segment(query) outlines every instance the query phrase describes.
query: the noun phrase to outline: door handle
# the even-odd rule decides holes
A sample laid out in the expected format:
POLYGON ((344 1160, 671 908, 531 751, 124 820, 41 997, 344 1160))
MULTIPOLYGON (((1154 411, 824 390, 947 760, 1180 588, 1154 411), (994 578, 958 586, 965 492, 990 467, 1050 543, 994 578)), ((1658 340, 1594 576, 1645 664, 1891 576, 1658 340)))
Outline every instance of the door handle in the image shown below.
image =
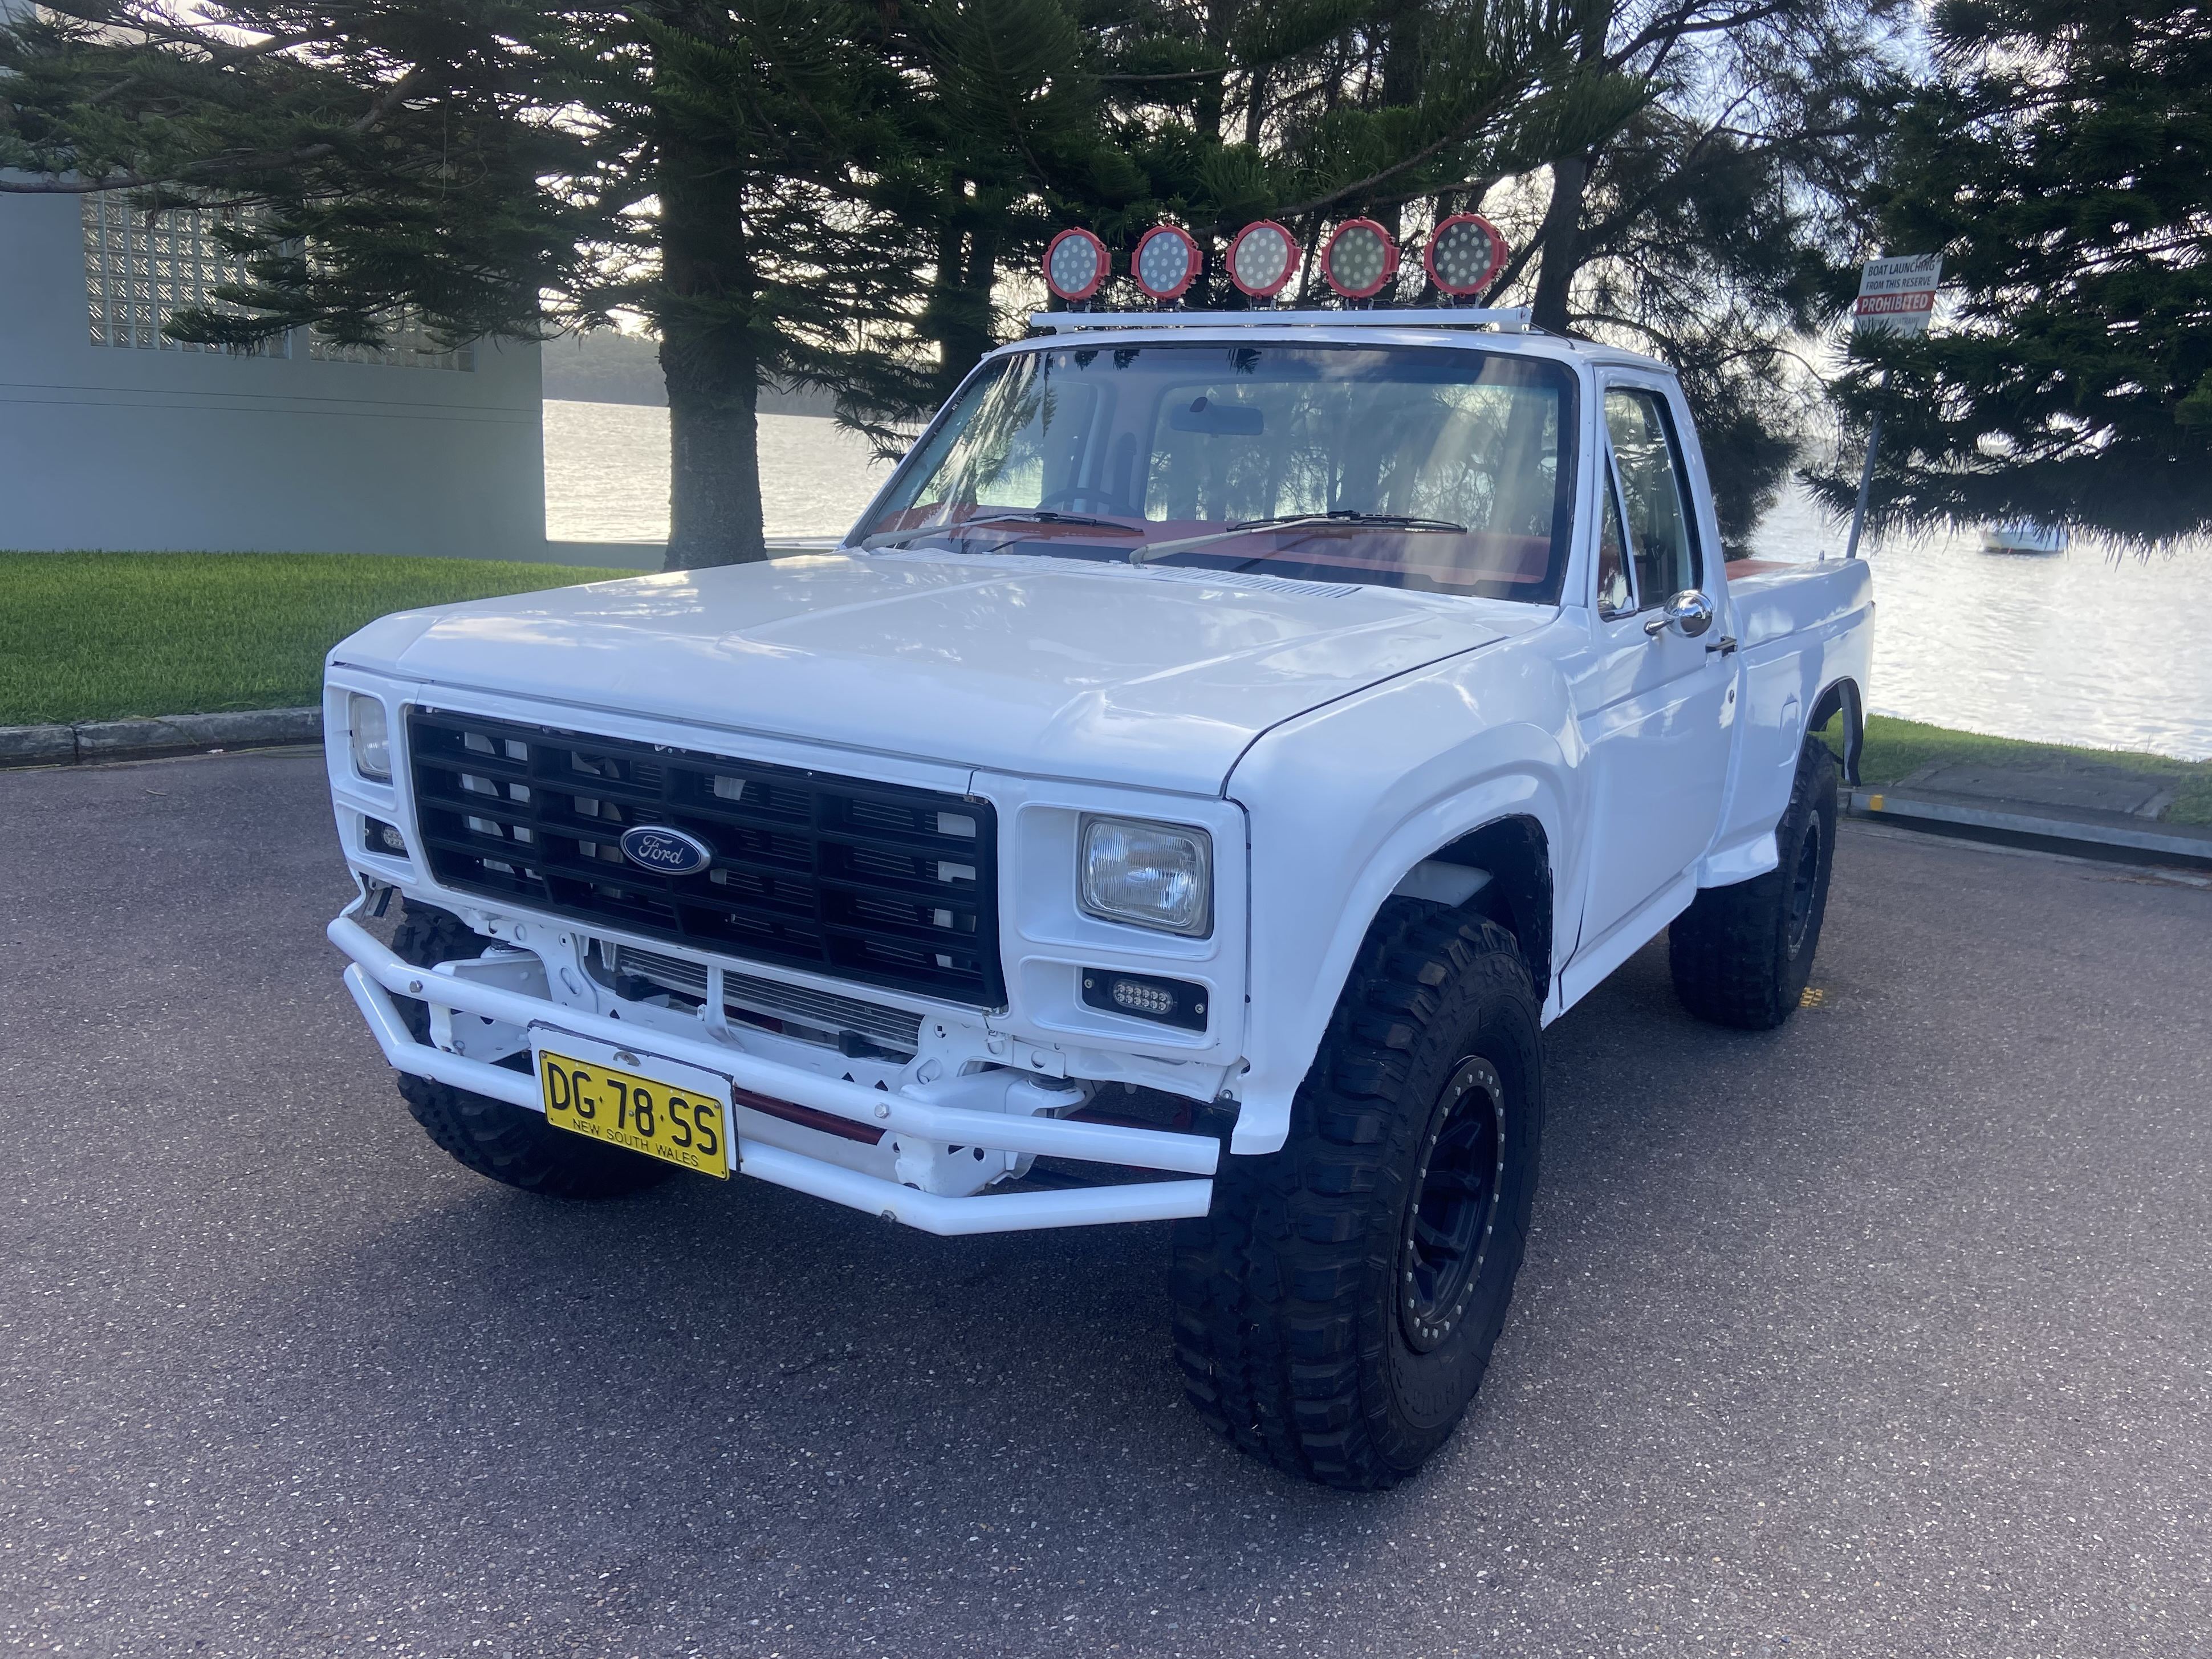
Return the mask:
POLYGON ((1707 654, 1728 654, 1736 653, 1740 644, 1735 636, 1724 635, 1718 640, 1707 645, 1705 648, 1707 654))

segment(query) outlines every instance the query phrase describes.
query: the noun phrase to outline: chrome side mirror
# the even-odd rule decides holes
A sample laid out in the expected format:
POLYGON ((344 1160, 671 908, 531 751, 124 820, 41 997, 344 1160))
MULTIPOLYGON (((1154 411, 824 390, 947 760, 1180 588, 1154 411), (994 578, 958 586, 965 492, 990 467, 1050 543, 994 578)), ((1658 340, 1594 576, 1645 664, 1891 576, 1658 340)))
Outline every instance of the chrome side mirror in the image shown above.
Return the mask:
POLYGON ((1712 599, 1698 590, 1682 590, 1667 599, 1659 614, 1644 623, 1646 634, 1655 637, 1670 627, 1675 628, 1684 637, 1695 639, 1708 632, 1717 615, 1712 599))

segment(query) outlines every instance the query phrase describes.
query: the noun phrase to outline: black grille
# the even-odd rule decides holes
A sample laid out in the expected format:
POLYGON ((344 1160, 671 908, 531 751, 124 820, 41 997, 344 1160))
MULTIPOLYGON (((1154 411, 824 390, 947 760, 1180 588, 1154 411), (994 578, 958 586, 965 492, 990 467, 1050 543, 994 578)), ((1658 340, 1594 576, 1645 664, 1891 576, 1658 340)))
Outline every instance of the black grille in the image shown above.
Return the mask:
POLYGON ((997 923, 994 814, 989 804, 964 797, 490 719, 414 708, 407 724, 420 836, 434 874, 443 885, 714 952, 785 964, 988 1008, 1004 1005, 997 923), (619 836, 635 824, 668 824, 706 842, 715 852, 708 869, 678 877, 637 868, 622 854, 619 836))

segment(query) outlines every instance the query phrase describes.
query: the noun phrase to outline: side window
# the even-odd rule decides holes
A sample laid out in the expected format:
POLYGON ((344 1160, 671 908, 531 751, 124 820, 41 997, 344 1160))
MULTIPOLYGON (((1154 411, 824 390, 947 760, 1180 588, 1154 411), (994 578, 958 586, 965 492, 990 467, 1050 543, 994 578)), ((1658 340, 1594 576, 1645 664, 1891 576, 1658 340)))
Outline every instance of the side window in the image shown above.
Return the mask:
POLYGON ((1604 495, 1597 562, 1597 604, 1601 617, 1612 617, 1634 611, 1634 592, 1630 582, 1628 554, 1617 493, 1608 459, 1603 486, 1604 495))
POLYGON ((1637 589, 1643 608, 1656 607, 1679 591, 1702 587, 1701 568, 1681 465, 1662 399, 1657 393, 1642 388, 1615 386, 1605 392, 1604 411, 1619 469, 1629 532, 1632 538, 1637 589))

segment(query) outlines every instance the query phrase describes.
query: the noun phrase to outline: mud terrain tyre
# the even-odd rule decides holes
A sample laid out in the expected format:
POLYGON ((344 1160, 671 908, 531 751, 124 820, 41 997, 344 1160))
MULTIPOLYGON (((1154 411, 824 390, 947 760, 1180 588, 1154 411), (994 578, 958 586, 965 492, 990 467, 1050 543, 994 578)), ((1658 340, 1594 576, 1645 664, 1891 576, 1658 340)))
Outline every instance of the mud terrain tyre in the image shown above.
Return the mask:
MULTIPOLYGON (((672 1165, 550 1127, 538 1112, 403 1072, 397 1083, 412 1115, 437 1145, 465 1167, 489 1178, 538 1194, 569 1199, 593 1199, 626 1194, 655 1184, 672 1173, 672 1165)), ((407 900, 392 945, 395 953, 418 968, 478 956, 492 941, 473 933, 455 915, 407 900)), ((428 1041, 428 1008, 422 1001, 396 998, 402 1016, 417 1041, 428 1041)), ((528 1056, 519 1055, 501 1063, 528 1073, 528 1056)))
POLYGON ((1493 922, 1417 901, 1392 900, 1370 930, 1314 1063, 1295 1098, 1287 1144, 1269 1157, 1224 1158, 1209 1216, 1176 1224, 1173 1269, 1174 1345, 1190 1401, 1215 1431, 1285 1472, 1345 1489, 1387 1489, 1413 1472, 1443 1443, 1475 1395, 1501 1329, 1524 1250, 1537 1178, 1542 1113, 1540 1000, 1513 936, 1493 922))
POLYGON ((1763 1030, 1780 1026, 1799 1006, 1808 981, 1825 915, 1836 837, 1838 785, 1835 759, 1824 740, 1814 735, 1802 748, 1790 799, 1777 831, 1778 867, 1749 881, 1704 890, 1669 929, 1669 962, 1677 997, 1691 1013, 1709 1022, 1740 1030, 1763 1030))

